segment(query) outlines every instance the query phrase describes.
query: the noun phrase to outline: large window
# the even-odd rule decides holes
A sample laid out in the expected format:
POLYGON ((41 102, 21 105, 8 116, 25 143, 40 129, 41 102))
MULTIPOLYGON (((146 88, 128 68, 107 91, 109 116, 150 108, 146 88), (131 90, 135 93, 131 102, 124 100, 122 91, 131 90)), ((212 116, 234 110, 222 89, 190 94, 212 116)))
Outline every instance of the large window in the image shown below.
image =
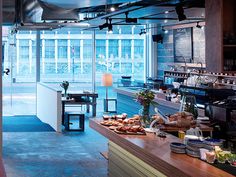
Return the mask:
MULTIPOLYGON (((70 29, 64 28, 51 31, 40 31, 40 42, 41 46, 40 53, 40 77, 41 81, 53 85, 58 88, 61 82, 65 80, 70 82, 69 90, 92 90, 92 81, 93 71, 95 71, 95 85, 101 99, 104 97, 104 89, 101 85, 101 78, 103 73, 108 72, 112 74, 114 86, 120 81, 122 75, 128 75, 132 77, 132 80, 142 80, 145 76, 144 72, 145 52, 145 35, 139 35, 140 29, 144 28, 144 26, 113 26, 114 34, 108 34, 106 30, 95 30, 95 39, 96 57, 94 62, 93 60, 93 44, 92 34, 94 31, 82 31, 76 28, 70 29)), ((22 80, 26 82, 36 82, 31 79, 35 76, 36 66, 36 37, 35 32, 27 32, 23 33, 17 34, 16 51, 16 73, 18 74, 17 81, 22 80), (28 77, 31 72, 32 77, 28 77)))

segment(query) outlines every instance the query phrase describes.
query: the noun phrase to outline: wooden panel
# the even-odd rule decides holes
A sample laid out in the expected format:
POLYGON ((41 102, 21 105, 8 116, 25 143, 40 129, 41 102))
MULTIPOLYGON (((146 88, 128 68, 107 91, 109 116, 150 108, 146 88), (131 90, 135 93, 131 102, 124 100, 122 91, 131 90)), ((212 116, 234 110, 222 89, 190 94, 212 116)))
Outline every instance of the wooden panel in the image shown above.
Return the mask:
POLYGON ((190 157, 186 155, 172 153, 170 150, 170 142, 182 142, 178 138, 168 134, 166 139, 160 138, 153 134, 147 134, 146 136, 124 135, 117 134, 108 128, 103 126, 99 123, 102 119, 90 119, 90 127, 94 129, 113 142, 133 155, 160 172, 167 176, 176 176, 182 177, 189 176, 193 176, 200 177, 198 176, 219 177, 221 176, 228 177, 233 176, 207 163, 195 158, 190 157))
POLYGON ((111 169, 115 167, 117 172, 115 173, 120 173, 122 170, 122 176, 125 177, 125 173, 127 177, 129 176, 142 177, 146 176, 149 177, 164 177, 165 175, 155 169, 141 160, 134 156, 124 149, 114 143, 110 141, 109 144, 109 173, 110 171, 114 171, 116 170, 111 169))
POLYGON ((223 32, 224 34, 227 33, 229 34, 234 33, 235 36, 236 34, 235 35, 236 29, 236 1, 234 0, 224 0, 223 5, 223 32))
POLYGON ((205 34, 206 32, 206 70, 209 72, 222 72, 223 68, 223 59, 222 61, 223 53, 223 33, 222 29, 223 19, 222 15, 223 11, 223 0, 206 0, 205 3, 206 29, 205 34))

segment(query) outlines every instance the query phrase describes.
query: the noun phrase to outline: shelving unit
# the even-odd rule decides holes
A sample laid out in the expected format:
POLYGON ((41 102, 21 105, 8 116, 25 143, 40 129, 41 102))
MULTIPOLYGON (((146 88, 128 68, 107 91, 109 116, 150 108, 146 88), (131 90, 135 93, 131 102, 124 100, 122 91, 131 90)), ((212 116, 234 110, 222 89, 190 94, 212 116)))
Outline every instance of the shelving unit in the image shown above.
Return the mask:
POLYGON ((207 26, 206 31, 206 54, 207 72, 224 72, 231 73, 236 72, 236 0, 208 0, 205 2, 206 22, 207 26))
MULTIPOLYGON (((234 75, 226 73, 201 73, 200 75, 203 76, 217 77, 217 84, 220 85, 234 87, 236 87, 236 84, 233 83, 236 83, 236 72, 234 75), (225 80, 224 81, 224 82, 221 81, 225 80), (230 83, 227 83, 228 82, 230 83)), ((186 79, 192 75, 199 75, 199 74, 200 73, 191 72, 187 73, 189 72, 173 71, 164 71, 164 83, 166 83, 166 78, 172 78, 176 79, 176 78, 181 80, 182 82, 185 78, 186 79)))
POLYGON ((169 78, 174 78, 175 81, 182 82, 190 76, 190 73, 182 71, 164 71, 164 83, 168 83, 166 79, 169 78))

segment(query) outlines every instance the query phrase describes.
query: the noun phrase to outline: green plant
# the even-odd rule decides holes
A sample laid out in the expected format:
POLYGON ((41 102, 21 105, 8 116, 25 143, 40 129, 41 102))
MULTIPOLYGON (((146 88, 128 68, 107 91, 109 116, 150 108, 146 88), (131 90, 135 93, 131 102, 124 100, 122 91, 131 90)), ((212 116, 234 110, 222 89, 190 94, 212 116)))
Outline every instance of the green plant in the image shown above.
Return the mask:
POLYGON ((69 85, 69 82, 68 81, 64 81, 59 85, 64 89, 65 95, 66 95, 69 85))
POLYGON ((144 90, 139 91, 141 92, 136 93, 136 101, 138 102, 143 106, 149 106, 152 102, 153 104, 153 101, 155 97, 154 92, 150 91, 152 90, 146 89, 144 90))
POLYGON ((151 90, 146 89, 141 91, 137 93, 136 94, 136 101, 142 105, 142 109, 140 113, 141 115, 142 113, 141 123, 142 121, 143 126, 148 127, 151 122, 151 117, 149 116, 149 112, 150 104, 154 105, 154 104, 156 105, 155 101, 154 103, 153 101, 155 97, 154 91, 153 93, 151 90))

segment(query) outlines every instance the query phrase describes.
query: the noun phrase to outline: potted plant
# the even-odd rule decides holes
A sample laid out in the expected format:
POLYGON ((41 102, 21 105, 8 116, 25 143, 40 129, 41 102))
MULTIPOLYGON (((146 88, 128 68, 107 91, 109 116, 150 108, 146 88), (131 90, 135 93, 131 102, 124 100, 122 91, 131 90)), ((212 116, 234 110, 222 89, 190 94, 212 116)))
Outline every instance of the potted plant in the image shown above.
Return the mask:
POLYGON ((154 103, 153 101, 155 97, 154 91, 153 93, 151 90, 147 89, 144 90, 139 91, 141 92, 136 93, 136 100, 142 107, 142 109, 140 111, 141 117, 141 121, 144 126, 147 127, 150 125, 152 119, 151 118, 149 114, 150 113, 149 111, 151 103, 153 105, 155 104, 156 105, 155 101, 154 103))
POLYGON ((69 82, 67 81, 63 81, 60 85, 64 90, 64 97, 66 97, 68 99, 67 91, 69 86, 69 82))

